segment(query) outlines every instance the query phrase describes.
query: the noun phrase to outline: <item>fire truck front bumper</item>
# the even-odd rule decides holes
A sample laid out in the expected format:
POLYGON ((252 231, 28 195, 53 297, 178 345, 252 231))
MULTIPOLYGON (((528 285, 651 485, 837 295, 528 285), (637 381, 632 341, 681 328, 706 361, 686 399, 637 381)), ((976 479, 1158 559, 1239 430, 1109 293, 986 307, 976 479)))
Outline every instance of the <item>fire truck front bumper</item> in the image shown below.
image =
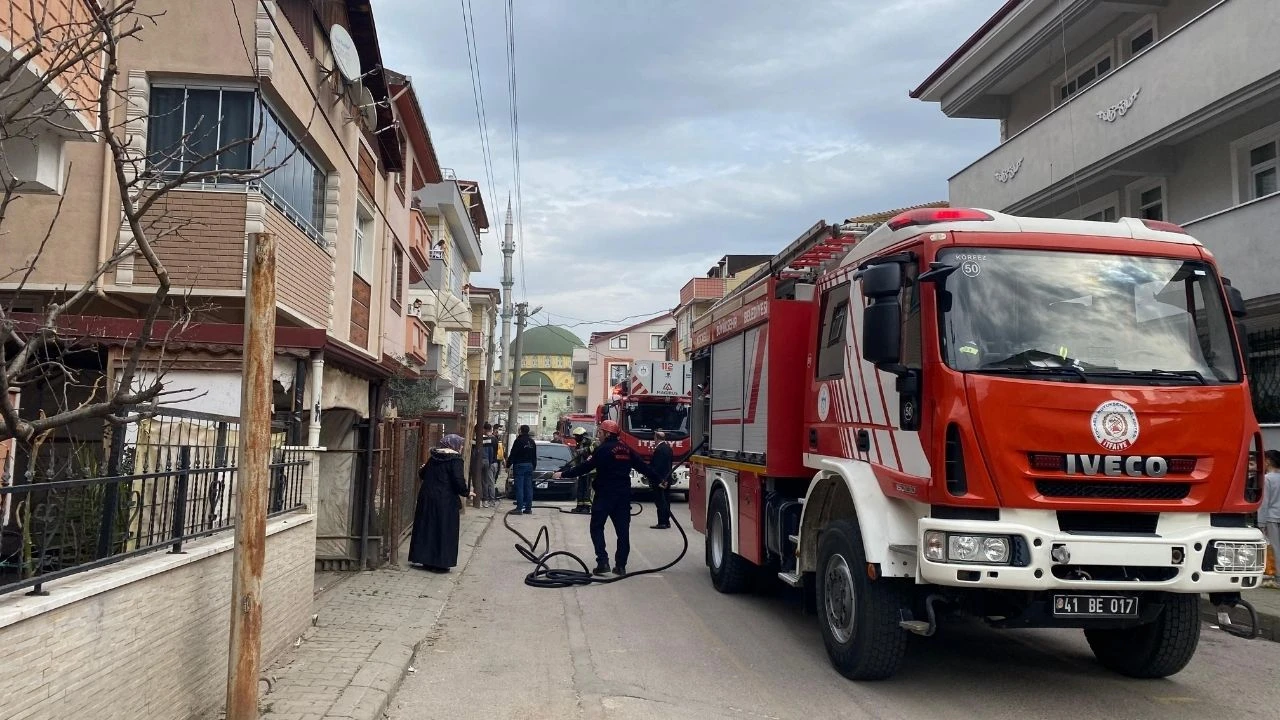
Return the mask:
POLYGON ((1062 531, 1054 511, 1006 510, 994 521, 923 518, 918 521, 918 581, 943 586, 1033 591, 1054 590, 1144 590, 1185 593, 1237 592, 1259 586, 1265 564, 1266 546, 1262 533, 1253 527, 1214 527, 1209 514, 1161 513, 1154 532, 1062 531))

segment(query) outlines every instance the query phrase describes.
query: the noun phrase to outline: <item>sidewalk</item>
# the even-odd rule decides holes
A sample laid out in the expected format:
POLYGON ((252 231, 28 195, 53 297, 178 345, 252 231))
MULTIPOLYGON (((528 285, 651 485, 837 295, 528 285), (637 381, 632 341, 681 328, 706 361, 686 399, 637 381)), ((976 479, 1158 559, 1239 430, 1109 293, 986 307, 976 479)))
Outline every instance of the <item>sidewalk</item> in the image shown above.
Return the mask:
MULTIPOLYGON (((1243 592, 1242 597, 1253 605, 1258 615, 1260 634, 1259 639, 1280 642, 1280 590, 1268 589, 1256 589, 1243 592)), ((1217 625, 1217 615, 1214 606, 1210 604, 1207 596, 1201 596, 1201 615, 1204 622, 1217 625)), ((1232 614, 1239 620, 1248 614, 1241 608, 1237 608, 1232 614)))
POLYGON ((309 629, 298 647, 289 651, 264 673, 271 687, 260 700, 263 720, 374 720, 382 718, 385 707, 410 668, 417 647, 429 635, 461 575, 494 516, 495 510, 468 507, 461 520, 458 566, 449 574, 434 574, 406 564, 407 544, 400 550, 401 566, 360 573, 341 582, 318 598, 313 612, 319 615, 315 627, 309 629))

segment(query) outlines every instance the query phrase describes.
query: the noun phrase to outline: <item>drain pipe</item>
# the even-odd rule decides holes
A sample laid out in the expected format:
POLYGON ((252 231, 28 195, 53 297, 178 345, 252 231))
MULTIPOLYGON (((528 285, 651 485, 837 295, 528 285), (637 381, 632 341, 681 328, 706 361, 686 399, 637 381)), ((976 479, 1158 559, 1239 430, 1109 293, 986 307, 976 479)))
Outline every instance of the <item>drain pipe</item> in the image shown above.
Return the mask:
POLYGON ((323 386, 324 357, 322 351, 312 352, 311 361, 311 394, 312 404, 307 439, 307 445, 312 448, 320 447, 321 421, 321 401, 323 386))

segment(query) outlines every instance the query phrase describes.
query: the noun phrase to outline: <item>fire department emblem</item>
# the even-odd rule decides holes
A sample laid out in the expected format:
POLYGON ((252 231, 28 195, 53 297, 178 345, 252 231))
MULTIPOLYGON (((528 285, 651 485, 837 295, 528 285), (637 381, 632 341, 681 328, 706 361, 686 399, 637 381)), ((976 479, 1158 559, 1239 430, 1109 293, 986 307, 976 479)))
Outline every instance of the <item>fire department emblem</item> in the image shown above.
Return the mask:
POLYGON ((817 409, 820 422, 826 422, 830 411, 830 393, 828 384, 822 384, 819 389, 817 400, 817 409))
POLYGON ((1121 401, 1113 400, 1102 403, 1093 413, 1091 423, 1092 431, 1096 441, 1104 448, 1113 452, 1126 450, 1135 443, 1139 435, 1139 425, 1136 413, 1131 406, 1121 401))

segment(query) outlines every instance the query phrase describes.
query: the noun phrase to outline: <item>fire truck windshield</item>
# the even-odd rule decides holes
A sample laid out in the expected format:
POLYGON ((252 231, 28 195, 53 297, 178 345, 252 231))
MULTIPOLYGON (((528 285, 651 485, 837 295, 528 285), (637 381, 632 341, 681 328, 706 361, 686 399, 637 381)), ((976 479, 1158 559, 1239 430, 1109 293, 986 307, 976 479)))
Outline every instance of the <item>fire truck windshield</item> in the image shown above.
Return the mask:
POLYGON ((629 403, 626 408, 624 429, 628 433, 642 439, 652 439, 654 431, 661 430, 666 433, 669 440, 680 440, 688 437, 689 409, 687 405, 667 402, 658 403, 629 403))
POLYGON ((963 248, 941 252, 937 260, 958 268, 939 286, 944 356, 949 365, 962 371, 998 374, 1041 374, 1089 381, 1194 384, 1238 382, 1240 374, 1228 315, 1213 268, 1200 261, 1069 252, 1010 249, 963 248))

